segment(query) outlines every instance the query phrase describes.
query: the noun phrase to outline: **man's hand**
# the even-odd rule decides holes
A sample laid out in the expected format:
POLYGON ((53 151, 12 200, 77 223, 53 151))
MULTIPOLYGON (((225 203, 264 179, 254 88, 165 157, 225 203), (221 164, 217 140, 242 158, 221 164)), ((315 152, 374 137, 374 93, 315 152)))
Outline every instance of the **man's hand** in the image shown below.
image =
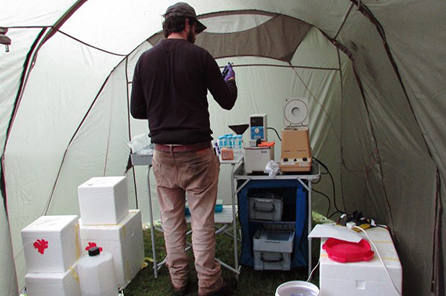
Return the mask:
POLYGON ((226 75, 224 77, 225 82, 229 81, 230 80, 234 80, 235 78, 235 72, 233 70, 232 65, 233 64, 229 63, 228 64, 223 71, 224 74, 226 70, 226 75))

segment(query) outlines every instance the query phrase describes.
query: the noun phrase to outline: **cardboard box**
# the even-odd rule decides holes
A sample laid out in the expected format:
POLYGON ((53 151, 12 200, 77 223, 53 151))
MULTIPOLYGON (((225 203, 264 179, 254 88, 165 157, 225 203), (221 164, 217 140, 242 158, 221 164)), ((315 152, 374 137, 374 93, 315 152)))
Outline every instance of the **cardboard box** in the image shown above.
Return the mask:
MULTIPOLYGON (((321 247, 327 239, 321 239, 320 264, 320 294, 326 296, 341 296, 350 295, 373 296, 378 295, 395 296, 399 295, 395 289, 384 269, 384 267, 376 253, 373 259, 366 262, 338 263, 328 258, 328 253, 321 247)), ((365 230, 377 247, 397 288, 402 292, 402 267, 395 248, 388 230, 381 228, 373 228, 365 230)), ((367 239, 363 232, 359 233, 367 239)), ((371 245, 372 250, 375 251, 372 244, 371 245)))
POLYGON ((144 246, 142 230, 141 210, 130 210, 125 218, 118 225, 83 225, 83 219, 80 220, 80 232, 83 252, 87 253, 86 248, 94 245, 102 248, 102 250, 112 254, 114 261, 117 281, 120 288, 125 288, 128 284, 135 276, 143 266, 144 262, 144 246))
POLYGON ((25 259, 28 273, 64 273, 76 262, 80 255, 81 251, 80 245, 78 216, 74 215, 66 215, 62 216, 42 216, 26 227, 21 232, 24 249, 25 259))
POLYGON ((94 177, 89 180, 78 187, 78 195, 81 217, 83 225, 91 225, 118 224, 128 213, 128 198, 126 178, 124 177, 94 177))
POLYGON ((47 296, 51 295, 64 296, 81 296, 80 286, 78 281, 78 277, 75 266, 64 273, 28 273, 25 277, 25 283, 27 291, 28 296, 47 296))

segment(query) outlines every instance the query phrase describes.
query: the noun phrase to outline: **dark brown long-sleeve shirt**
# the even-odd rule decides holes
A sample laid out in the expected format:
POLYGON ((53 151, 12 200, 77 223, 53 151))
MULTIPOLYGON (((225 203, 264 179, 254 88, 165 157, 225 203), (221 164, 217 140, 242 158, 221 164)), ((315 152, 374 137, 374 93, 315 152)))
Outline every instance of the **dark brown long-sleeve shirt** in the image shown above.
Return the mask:
POLYGON ((131 104, 131 113, 134 118, 141 119, 148 119, 151 141, 160 144, 191 144, 212 141, 209 117, 207 95, 207 90, 209 90, 217 103, 223 108, 229 110, 234 106, 237 96, 237 88, 234 80, 225 82, 213 57, 204 49, 182 39, 166 39, 142 54, 136 66, 132 83, 131 104))

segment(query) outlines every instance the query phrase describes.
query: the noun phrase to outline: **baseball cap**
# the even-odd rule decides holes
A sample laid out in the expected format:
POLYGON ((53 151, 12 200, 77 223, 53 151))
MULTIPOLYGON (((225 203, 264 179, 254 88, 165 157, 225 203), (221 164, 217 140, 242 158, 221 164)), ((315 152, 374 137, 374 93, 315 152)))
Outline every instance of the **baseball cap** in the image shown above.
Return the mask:
POLYGON ((196 13, 193 7, 192 7, 188 4, 183 2, 179 2, 167 8, 166 12, 164 15, 165 18, 179 16, 181 16, 193 18, 196 24, 195 31, 196 34, 198 34, 205 30, 207 27, 203 25, 200 21, 198 21, 196 13))

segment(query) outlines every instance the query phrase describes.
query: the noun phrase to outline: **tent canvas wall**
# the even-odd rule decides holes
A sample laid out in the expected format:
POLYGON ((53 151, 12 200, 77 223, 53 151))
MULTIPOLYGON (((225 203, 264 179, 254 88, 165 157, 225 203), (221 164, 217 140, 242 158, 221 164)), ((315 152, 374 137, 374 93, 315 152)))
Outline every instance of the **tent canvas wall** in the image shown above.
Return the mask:
MULTIPOLYGON (((246 123, 250 113, 268 113, 268 125, 279 131, 283 125, 282 109, 285 98, 306 97, 310 102, 310 131, 314 155, 327 164, 335 179, 337 207, 348 212, 358 210, 390 227, 403 265, 405 295, 444 295, 444 189, 446 136, 445 123, 446 99, 445 84, 446 4, 442 1, 390 0, 386 1, 312 0, 289 1, 245 0, 211 1, 189 0, 208 29, 197 37, 197 44, 207 49, 222 67, 229 61, 234 63, 240 98, 232 111, 222 111, 209 97, 212 128, 215 136, 230 132, 227 124, 246 123)), ((0 277, 0 287, 5 295, 16 295, 26 273, 19 230, 43 214, 78 214, 77 187, 92 176, 126 175, 129 181, 130 205, 147 210, 145 167, 127 169, 129 150, 127 143, 133 136, 147 131, 147 122, 132 119, 128 111, 133 68, 140 54, 159 41, 163 11, 177 1, 67 0, 54 1, 4 0, 0 13, 0 26, 9 28, 7 34, 12 40, 10 52, 0 51, 0 151, 2 155, 1 178, 1 234, 0 261, 4 267, 0 277)), ((228 201, 229 172, 223 166, 220 179, 220 197, 228 201)), ((331 181, 325 177, 315 188, 331 195, 331 181)), ((327 201, 314 197, 314 208, 325 215, 327 201)), ((280 144, 274 133, 269 132, 269 138, 280 144)))

